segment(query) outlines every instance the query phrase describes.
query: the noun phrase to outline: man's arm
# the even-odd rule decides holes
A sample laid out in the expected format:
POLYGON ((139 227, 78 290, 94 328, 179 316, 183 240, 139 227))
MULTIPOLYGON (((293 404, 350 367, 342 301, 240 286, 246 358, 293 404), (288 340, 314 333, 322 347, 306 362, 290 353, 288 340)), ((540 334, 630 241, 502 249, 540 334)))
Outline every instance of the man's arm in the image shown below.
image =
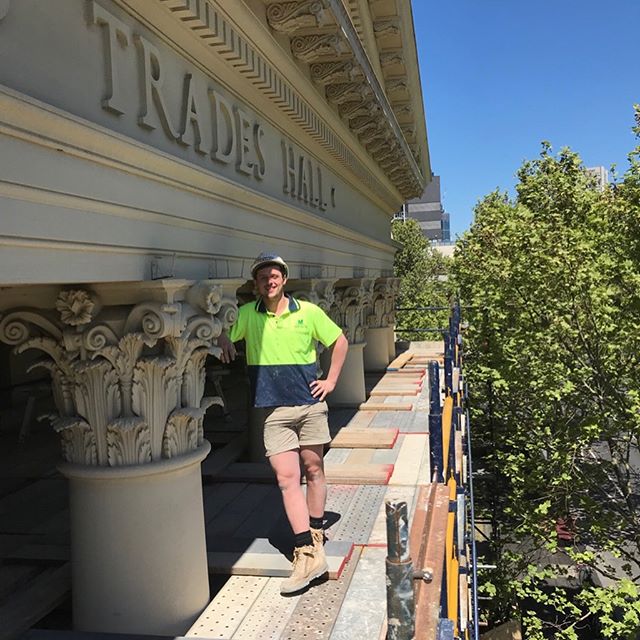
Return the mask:
POLYGON ((318 380, 311 382, 311 395, 321 401, 330 393, 334 390, 336 385, 348 351, 348 342, 344 335, 341 333, 332 346, 330 366, 326 379, 318 380))
POLYGON ((217 344, 222 350, 219 359, 224 363, 229 363, 236 358, 236 350, 234 344, 230 339, 226 332, 223 331, 217 340, 217 344))

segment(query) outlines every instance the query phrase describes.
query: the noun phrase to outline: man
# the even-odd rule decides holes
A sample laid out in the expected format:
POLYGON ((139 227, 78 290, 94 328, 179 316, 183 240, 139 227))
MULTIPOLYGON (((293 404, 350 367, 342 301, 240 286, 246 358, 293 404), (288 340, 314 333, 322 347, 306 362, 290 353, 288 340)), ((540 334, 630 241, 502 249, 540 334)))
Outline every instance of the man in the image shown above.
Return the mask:
POLYGON ((243 305, 239 310, 238 318, 227 338, 223 333, 218 342, 223 351, 221 358, 224 363, 236 357, 233 343, 244 338, 253 404, 262 414, 266 455, 276 475, 287 517, 295 537, 292 575, 281 584, 281 594, 298 592, 328 570, 323 546, 324 542, 323 521, 327 492, 323 464, 323 447, 330 439, 325 398, 335 387, 348 350, 348 343, 340 328, 317 306, 305 301, 300 301, 284 293, 289 271, 286 262, 278 255, 263 252, 252 264, 251 273, 259 297, 257 301, 243 305), (315 341, 332 348, 330 367, 325 379, 317 380, 315 341), (306 500, 300 482, 300 461, 303 465, 307 486, 306 500))

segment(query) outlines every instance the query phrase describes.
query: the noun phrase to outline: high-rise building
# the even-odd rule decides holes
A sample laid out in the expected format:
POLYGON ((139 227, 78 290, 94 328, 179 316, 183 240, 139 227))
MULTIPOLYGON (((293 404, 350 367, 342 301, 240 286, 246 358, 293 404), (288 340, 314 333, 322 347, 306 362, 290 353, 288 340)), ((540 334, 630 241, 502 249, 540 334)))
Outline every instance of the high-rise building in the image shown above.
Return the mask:
POLYGON ((403 207, 403 216, 416 219, 419 223, 425 237, 432 241, 450 242, 450 215, 444 209, 441 198, 440 176, 434 175, 423 193, 420 197, 408 201, 403 207))

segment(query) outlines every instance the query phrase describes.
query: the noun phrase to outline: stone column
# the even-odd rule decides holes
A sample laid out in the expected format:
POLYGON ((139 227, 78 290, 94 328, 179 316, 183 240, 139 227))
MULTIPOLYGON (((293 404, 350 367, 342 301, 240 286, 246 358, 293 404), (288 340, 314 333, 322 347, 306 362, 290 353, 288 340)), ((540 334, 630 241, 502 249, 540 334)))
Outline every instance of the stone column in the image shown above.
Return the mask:
POLYGON ((387 336, 389 348, 389 357, 391 362, 396 357, 395 338, 395 309, 397 298, 400 290, 401 278, 386 278, 387 285, 386 289, 384 322, 386 323, 387 331, 387 336))
POLYGON ((392 291, 393 283, 389 282, 391 278, 379 278, 375 283, 370 302, 366 311, 367 327, 365 331, 366 346, 363 354, 365 371, 379 372, 385 370, 392 358, 391 349, 391 344, 395 353, 395 346, 393 332, 393 311, 394 297, 392 291))
POLYGON ((193 282, 173 280, 142 283, 122 283, 61 290, 43 296, 41 308, 15 308, 4 311, 0 321, 0 340, 15 346, 17 352, 36 348, 46 356, 35 365, 49 370, 58 413, 49 417, 61 440, 63 461, 59 470, 69 479, 70 499, 73 616, 75 629, 84 631, 176 635, 184 633, 207 604, 209 596, 200 464, 211 448, 202 435, 205 410, 220 399, 204 397, 206 355, 217 353, 216 338, 236 317, 235 289, 238 283, 193 282))
MULTIPOLYGON (((335 286, 335 298, 329 314, 342 328, 349 342, 349 350, 336 388, 328 398, 329 404, 333 406, 351 406, 358 405, 366 400, 366 392, 365 388, 363 351, 365 347, 365 311, 370 301, 375 280, 366 278, 357 279, 339 280, 335 286)), ((321 355, 321 364, 324 370, 328 370, 329 364, 329 354, 326 352, 321 355)))

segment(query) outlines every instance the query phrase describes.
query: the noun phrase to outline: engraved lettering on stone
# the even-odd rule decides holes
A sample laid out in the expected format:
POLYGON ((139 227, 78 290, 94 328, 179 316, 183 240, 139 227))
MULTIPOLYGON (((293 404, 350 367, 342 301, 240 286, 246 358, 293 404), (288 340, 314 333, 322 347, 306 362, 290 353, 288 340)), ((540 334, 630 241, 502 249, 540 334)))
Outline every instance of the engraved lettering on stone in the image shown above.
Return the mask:
POLYGON ((102 104, 104 109, 119 115, 125 113, 125 98, 122 94, 119 79, 119 68, 118 59, 121 54, 121 50, 125 50, 133 37, 128 26, 95 2, 90 2, 90 12, 92 22, 102 27, 104 35, 105 69, 106 89, 102 104))
POLYGON ((184 80, 181 133, 178 139, 180 143, 186 146, 193 146, 197 152, 203 154, 208 152, 202 147, 203 133, 203 110, 198 101, 192 74, 186 74, 184 80))
POLYGON ((214 133, 214 137, 211 155, 212 158, 224 164, 231 163, 236 153, 236 139, 234 131, 234 122, 233 109, 230 103, 221 95, 216 91, 210 90, 209 95, 213 118, 214 133))
POLYGON ((142 106, 138 124, 150 130, 156 129, 160 123, 166 134, 174 139, 179 139, 179 133, 171 122, 165 98, 163 94, 163 88, 165 80, 159 51, 154 45, 142 36, 135 34, 134 40, 141 51, 142 57, 142 84, 143 88, 142 95, 142 106))

